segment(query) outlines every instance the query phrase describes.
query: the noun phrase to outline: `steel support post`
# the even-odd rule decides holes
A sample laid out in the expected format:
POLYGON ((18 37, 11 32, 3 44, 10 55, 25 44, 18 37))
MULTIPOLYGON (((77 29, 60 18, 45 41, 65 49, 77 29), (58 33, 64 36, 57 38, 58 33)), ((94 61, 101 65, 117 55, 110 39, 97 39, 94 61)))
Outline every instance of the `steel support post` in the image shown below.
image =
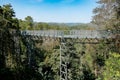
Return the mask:
POLYGON ((68 73, 67 71, 67 67, 66 54, 65 56, 66 52, 66 43, 64 38, 61 38, 60 52, 60 80, 68 80, 68 75, 67 77, 68 73))

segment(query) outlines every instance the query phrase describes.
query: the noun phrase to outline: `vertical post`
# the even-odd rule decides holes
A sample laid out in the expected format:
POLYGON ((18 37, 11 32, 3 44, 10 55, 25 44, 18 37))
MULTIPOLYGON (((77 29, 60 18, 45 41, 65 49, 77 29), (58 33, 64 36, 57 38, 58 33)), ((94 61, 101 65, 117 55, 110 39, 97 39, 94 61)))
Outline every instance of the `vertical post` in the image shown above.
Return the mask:
POLYGON ((61 67, 61 63, 62 65, 61 58, 61 41, 60 44, 60 80, 63 80, 61 79, 62 77, 61 70, 62 72, 61 67))
POLYGON ((67 72, 67 67, 66 54, 66 44, 64 38, 65 37, 61 37, 60 46, 60 80, 68 80, 67 77, 68 79, 67 72))

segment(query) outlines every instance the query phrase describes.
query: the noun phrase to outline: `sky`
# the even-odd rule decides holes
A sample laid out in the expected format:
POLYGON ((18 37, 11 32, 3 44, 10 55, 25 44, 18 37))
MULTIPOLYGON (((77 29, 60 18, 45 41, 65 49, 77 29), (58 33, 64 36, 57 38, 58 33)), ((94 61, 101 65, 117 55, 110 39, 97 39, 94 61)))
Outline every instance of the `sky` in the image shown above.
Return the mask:
POLYGON ((92 16, 94 15, 92 12, 95 7, 97 7, 97 5, 96 0, 0 0, 0 5, 7 4, 11 4, 16 14, 16 17, 20 19, 24 19, 27 16, 29 16, 33 17, 34 21, 39 22, 50 22, 67 23, 88 23, 92 20, 92 16))

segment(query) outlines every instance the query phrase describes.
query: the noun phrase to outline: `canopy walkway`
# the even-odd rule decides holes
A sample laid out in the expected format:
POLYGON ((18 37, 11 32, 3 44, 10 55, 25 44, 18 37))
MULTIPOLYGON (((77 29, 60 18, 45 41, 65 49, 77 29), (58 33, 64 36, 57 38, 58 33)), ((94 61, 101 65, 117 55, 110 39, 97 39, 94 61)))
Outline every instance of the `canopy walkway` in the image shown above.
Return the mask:
POLYGON ((60 37, 69 38, 112 38, 112 36, 114 33, 114 31, 107 30, 109 31, 105 30, 68 30, 64 31, 60 30, 27 30, 25 31, 21 31, 21 34, 24 35, 36 36, 51 37, 55 37, 62 38, 60 37))
MULTIPOLYGON (((55 38, 59 38, 61 42, 59 43, 61 44, 60 47, 60 80, 68 80, 68 74, 67 67, 68 61, 66 61, 66 56, 68 55, 65 55, 66 51, 67 48, 68 50, 68 48, 73 46, 72 43, 75 42, 77 42, 77 41, 78 40, 79 43, 85 43, 90 44, 97 43, 98 45, 100 39, 101 40, 108 40, 116 37, 113 36, 117 35, 114 33, 120 33, 120 31, 115 32, 117 31, 103 30, 70 30, 66 31, 58 30, 31 30, 33 31, 29 30, 25 30, 27 31, 21 31, 21 34, 26 37, 28 36, 32 38, 39 39, 40 39, 39 37, 55 38), (72 39, 71 43, 70 41, 70 43, 67 43, 66 39, 72 39), (66 46, 67 44, 72 45, 70 46, 66 46), (76 41, 74 41, 73 41, 74 40, 73 39, 77 39, 76 41)), ((74 53, 74 50, 73 52, 70 48, 69 51, 70 52, 74 53)))

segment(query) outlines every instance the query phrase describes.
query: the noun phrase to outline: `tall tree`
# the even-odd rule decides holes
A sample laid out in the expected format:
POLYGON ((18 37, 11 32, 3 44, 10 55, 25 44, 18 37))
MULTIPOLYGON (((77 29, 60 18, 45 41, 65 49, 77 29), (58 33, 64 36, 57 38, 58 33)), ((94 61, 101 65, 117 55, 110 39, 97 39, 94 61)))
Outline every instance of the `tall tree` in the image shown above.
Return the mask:
POLYGON ((100 5, 94 9, 93 12, 95 15, 93 17, 93 21, 92 22, 100 26, 100 28, 104 29, 108 28, 106 29, 120 29, 120 23, 119 25, 120 21, 120 18, 118 17, 120 14, 119 15, 120 11, 120 8, 119 10, 120 6, 120 0, 99 0, 97 3, 100 5))
POLYGON ((25 17, 26 25, 27 23, 28 28, 33 28, 33 18, 30 16, 26 16, 28 17, 25 17))

